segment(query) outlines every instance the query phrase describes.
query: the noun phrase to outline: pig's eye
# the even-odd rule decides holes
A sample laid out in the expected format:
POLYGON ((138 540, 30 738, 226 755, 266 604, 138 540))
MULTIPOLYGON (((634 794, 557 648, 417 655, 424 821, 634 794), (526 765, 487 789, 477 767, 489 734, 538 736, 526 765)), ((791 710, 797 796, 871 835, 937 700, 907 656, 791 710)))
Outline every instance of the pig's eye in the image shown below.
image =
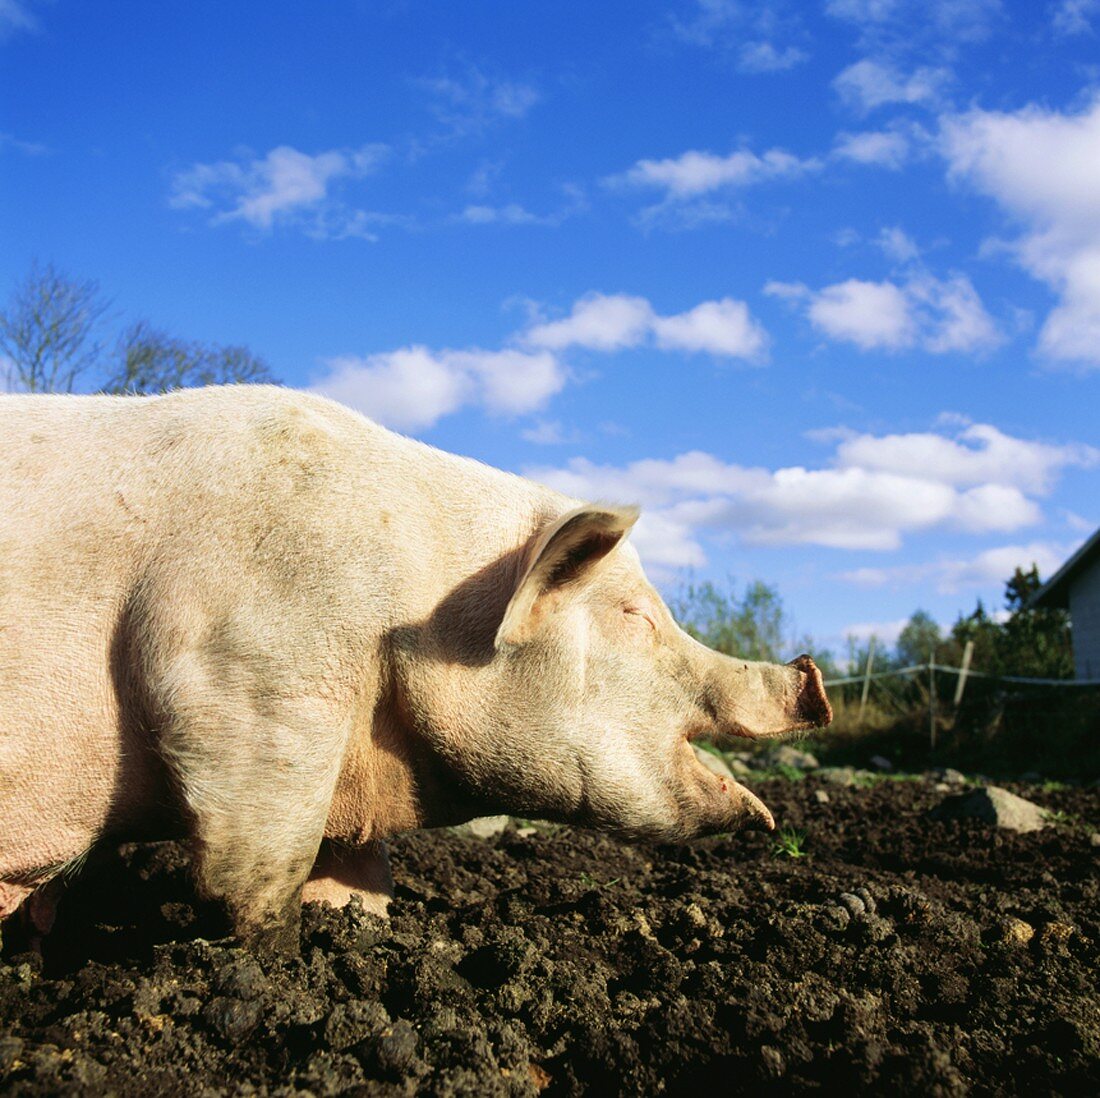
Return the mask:
POLYGON ((646 625, 652 630, 656 628, 654 620, 647 611, 639 607, 625 607, 624 612, 630 618, 646 625))

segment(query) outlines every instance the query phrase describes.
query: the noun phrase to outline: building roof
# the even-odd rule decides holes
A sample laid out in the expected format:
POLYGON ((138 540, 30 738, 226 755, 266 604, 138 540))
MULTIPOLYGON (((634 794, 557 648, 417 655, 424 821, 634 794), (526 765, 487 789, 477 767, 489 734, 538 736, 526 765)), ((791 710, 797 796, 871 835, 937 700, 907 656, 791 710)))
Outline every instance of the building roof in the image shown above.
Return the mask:
POLYGON ((1100 560, 1100 529, 1098 529, 1028 601, 1031 607, 1068 608, 1069 589, 1074 579, 1093 563, 1100 560))

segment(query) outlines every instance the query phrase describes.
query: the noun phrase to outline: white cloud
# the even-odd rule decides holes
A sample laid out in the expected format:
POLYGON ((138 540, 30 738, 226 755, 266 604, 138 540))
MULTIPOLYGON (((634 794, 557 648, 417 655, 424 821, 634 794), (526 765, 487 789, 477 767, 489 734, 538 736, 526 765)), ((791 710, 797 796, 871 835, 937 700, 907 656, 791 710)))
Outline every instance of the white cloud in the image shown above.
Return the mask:
POLYGON ((926 53, 933 47, 947 54, 955 52, 959 43, 979 41, 987 37, 1002 8, 1001 0, 827 0, 825 7, 827 14, 851 23, 858 29, 861 44, 865 47, 895 53, 913 50, 926 53))
POLYGON ((785 71, 808 59, 807 51, 786 41, 791 38, 804 39, 805 35, 797 10, 784 0, 758 0, 748 3, 737 0, 696 0, 689 16, 671 16, 670 23, 673 36, 683 43, 704 48, 716 48, 731 54, 739 71, 751 74, 771 73, 785 71))
POLYGON ((0 0, 0 38, 16 31, 37 31, 39 26, 38 21, 30 11, 31 5, 23 0, 0 0))
POLYGON ((463 210, 460 219, 472 224, 489 224, 500 223, 512 225, 523 224, 543 224, 545 220, 515 203, 510 203, 503 206, 469 205, 463 210))
POLYGON ((537 445, 561 445, 579 441, 579 435, 574 431, 566 431, 560 421, 554 420, 539 420, 531 427, 521 430, 520 434, 523 439, 537 445))
MULTIPOLYGON (((1002 338, 970 281, 963 275, 954 275, 943 281, 918 272, 899 285, 890 281, 874 282, 852 278, 814 292, 800 283, 770 282, 764 286, 765 293, 804 305, 811 324, 830 338, 853 343, 864 350, 903 350, 919 347, 932 353, 979 352, 997 346, 1002 338)), ((903 248, 904 242, 896 237, 891 244, 903 248)))
POLYGON ((497 205, 485 203, 468 204, 458 216, 457 220, 473 225, 532 225, 548 227, 556 227, 568 218, 588 208, 587 200, 582 190, 574 185, 568 185, 563 188, 565 200, 555 211, 544 214, 537 214, 514 202, 497 205))
POLYGON ((920 254, 920 249, 908 234, 898 226, 883 228, 873 242, 890 258, 900 262, 909 262, 918 258, 920 254))
POLYGON ((906 588, 917 584, 932 583, 940 594, 956 594, 960 591, 1003 584, 1017 568, 1029 569, 1035 563, 1042 577, 1049 578, 1074 551, 1077 545, 1037 541, 990 548, 968 558, 942 558, 935 561, 882 568, 865 567, 839 573, 835 578, 852 585, 867 588, 906 588))
POLYGON ((434 351, 418 344, 406 348, 362 357, 342 356, 327 361, 328 373, 313 384, 312 390, 348 405, 388 426, 403 430, 425 429, 465 406, 476 405, 496 414, 515 415, 536 411, 564 386, 566 376, 563 366, 548 352, 527 353, 511 349, 488 351, 480 349, 434 351))
POLYGON ((540 92, 531 84, 490 75, 477 66, 469 63, 460 74, 421 79, 416 82, 430 94, 430 111, 456 136, 482 132, 497 121, 522 119, 542 98, 540 92))
POLYGON ((1055 9, 1052 20, 1052 26, 1056 33, 1067 36, 1092 33, 1092 20, 1100 11, 1100 0, 1063 0, 1055 9))
POLYGON ((769 180, 792 177, 820 168, 818 160, 803 160, 781 149, 770 149, 762 155, 743 149, 723 156, 704 151, 690 150, 678 156, 659 160, 642 159, 624 173, 607 179, 609 184, 665 190, 667 198, 674 200, 692 198, 721 189, 743 187, 769 180))
POLYGON ((240 221, 265 232, 278 224, 299 224, 319 235, 365 235, 367 215, 360 211, 344 210, 333 202, 331 190, 336 180, 360 178, 374 172, 387 153, 386 146, 374 144, 354 149, 337 149, 310 155, 286 145, 274 148, 264 156, 207 164, 199 163, 174 176, 170 205, 176 208, 195 208, 212 211, 212 224, 240 221))
POLYGON ((864 59, 844 69, 833 81, 834 88, 848 106, 862 113, 867 113, 885 104, 933 104, 941 100, 945 86, 951 81, 951 73, 944 68, 920 67, 907 76, 888 63, 864 59))
POLYGON ((573 346, 608 352, 641 346, 652 336, 660 349, 710 353, 716 356, 759 359, 767 348, 767 334, 751 316, 746 303, 729 298, 704 302, 683 313, 664 317, 657 314, 648 300, 636 296, 594 294, 576 301, 568 318, 535 324, 522 337, 524 344, 560 350, 573 346))
POLYGON ((713 355, 757 359, 763 354, 767 346, 767 336, 762 327, 751 316, 746 302, 726 298, 705 302, 684 313, 666 317, 655 317, 652 324, 658 347, 662 349, 709 353, 713 355))
POLYGON ((833 338, 853 342, 865 350, 875 348, 898 349, 912 344, 915 337, 915 324, 906 295, 891 282, 878 283, 849 279, 842 283, 829 286, 809 297, 808 314, 813 325, 833 338))
POLYGON ((1051 112, 1034 106, 1012 113, 975 110, 943 120, 941 146, 952 176, 992 198, 1024 228, 1022 234, 1010 247, 1022 268, 1057 291, 1061 299, 1042 324, 1038 350, 1048 358, 1100 368, 1100 154, 1100 100, 1099 96, 1078 113, 1051 112))
POLYGON ((654 315, 650 303, 644 298, 620 294, 611 295, 593 294, 574 303, 571 313, 565 318, 536 325, 525 332, 524 339, 529 344, 561 350, 572 345, 602 351, 612 351, 638 346, 645 338, 651 327, 654 315))
POLYGON ((841 632, 843 636, 852 638, 858 643, 867 643, 873 635, 880 644, 890 647, 894 645, 910 619, 903 618, 892 621, 854 623, 845 627, 841 632))
POLYGON ((862 164, 882 167, 892 170, 899 170, 908 158, 910 150, 909 142, 905 135, 897 131, 871 131, 858 133, 841 133, 837 136, 833 150, 833 156, 862 164))
POLYGON ((880 472, 904 474, 916 469, 924 476, 955 487, 971 487, 989 483, 1012 486, 1030 494, 1044 495, 1050 491, 1062 470, 1068 467, 1093 468, 1100 464, 1100 450, 1086 445, 1056 445, 1013 437, 988 424, 964 424, 953 437, 930 432, 883 435, 841 433, 833 461, 840 467, 855 467, 880 472))
POLYGON ((738 53, 738 68, 744 73, 768 73, 788 71, 807 60, 809 56, 807 52, 795 46, 788 46, 778 49, 770 40, 744 42, 738 53))
MULTIPOLYGON (((498 349, 431 349, 420 344, 364 356, 346 355, 328 359, 325 373, 310 388, 342 402, 391 427, 412 431, 429 428, 442 418, 469 406, 494 414, 514 416, 536 413, 567 384, 569 370, 557 355, 575 346, 608 354, 651 342, 660 350, 709 353, 717 356, 758 359, 766 348, 767 334, 752 318, 745 303, 726 298, 703 303, 681 314, 660 317, 644 297, 595 294, 576 300, 569 316, 553 321, 540 320, 535 312, 526 328, 514 334, 508 345, 498 349)), ((560 424, 543 422, 523 431, 524 439, 546 445, 571 440, 563 435, 560 424)))
POLYGON ((49 151, 48 147, 42 143, 24 141, 9 133, 0 132, 0 151, 6 148, 11 148, 24 155, 33 157, 46 155, 49 151))
MULTIPOLYGON (((527 468, 527 475, 579 499, 608 499, 641 504, 654 530, 650 541, 639 546, 649 564, 669 568, 704 560, 703 538, 734 536, 744 544, 773 545, 811 544, 840 549, 881 551, 897 549, 908 535, 938 528, 980 534, 1012 531, 1036 524, 1042 517, 1036 498, 1048 493, 1063 467, 1100 464, 1100 451, 1088 447, 1048 445, 1006 435, 990 425, 957 425, 944 432, 885 436, 859 435, 845 431, 827 433, 838 442, 828 468, 787 467, 773 470, 727 463, 711 454, 694 450, 671 459, 643 459, 624 466, 598 465, 580 456, 562 467, 527 468)), ((845 574, 845 580, 867 584, 888 582, 890 569, 866 570, 845 574)))

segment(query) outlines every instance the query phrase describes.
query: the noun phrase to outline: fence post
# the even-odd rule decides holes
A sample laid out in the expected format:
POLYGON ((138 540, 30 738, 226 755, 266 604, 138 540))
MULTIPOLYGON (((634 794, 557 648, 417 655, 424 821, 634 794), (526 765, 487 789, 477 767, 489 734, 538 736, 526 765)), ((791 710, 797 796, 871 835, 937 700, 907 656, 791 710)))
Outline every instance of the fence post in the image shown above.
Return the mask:
POLYGON ((858 723, 862 725, 865 708, 868 696, 874 657, 876 639, 873 633, 869 640, 869 646, 864 679, 858 716, 858 723))
POLYGON ((974 644, 973 639, 966 640, 963 653, 961 666, 954 697, 953 707, 957 709, 962 699, 972 657, 974 644))
POLYGON ((929 656, 929 672, 930 676, 929 695, 930 746, 931 751, 935 751, 936 739, 936 708, 935 685, 935 651, 933 647, 929 656))

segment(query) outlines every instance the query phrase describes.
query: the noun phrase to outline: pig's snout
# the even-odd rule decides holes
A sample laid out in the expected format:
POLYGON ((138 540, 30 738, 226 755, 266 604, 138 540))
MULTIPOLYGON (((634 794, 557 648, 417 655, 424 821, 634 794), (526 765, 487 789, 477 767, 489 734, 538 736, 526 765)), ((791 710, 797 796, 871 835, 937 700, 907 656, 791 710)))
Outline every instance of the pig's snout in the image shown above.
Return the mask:
POLYGON ((821 673, 810 656, 803 654, 787 664, 800 672, 801 680, 796 702, 797 712, 797 719, 804 721, 815 727, 824 727, 831 723, 833 716, 831 707, 826 694, 821 673))

